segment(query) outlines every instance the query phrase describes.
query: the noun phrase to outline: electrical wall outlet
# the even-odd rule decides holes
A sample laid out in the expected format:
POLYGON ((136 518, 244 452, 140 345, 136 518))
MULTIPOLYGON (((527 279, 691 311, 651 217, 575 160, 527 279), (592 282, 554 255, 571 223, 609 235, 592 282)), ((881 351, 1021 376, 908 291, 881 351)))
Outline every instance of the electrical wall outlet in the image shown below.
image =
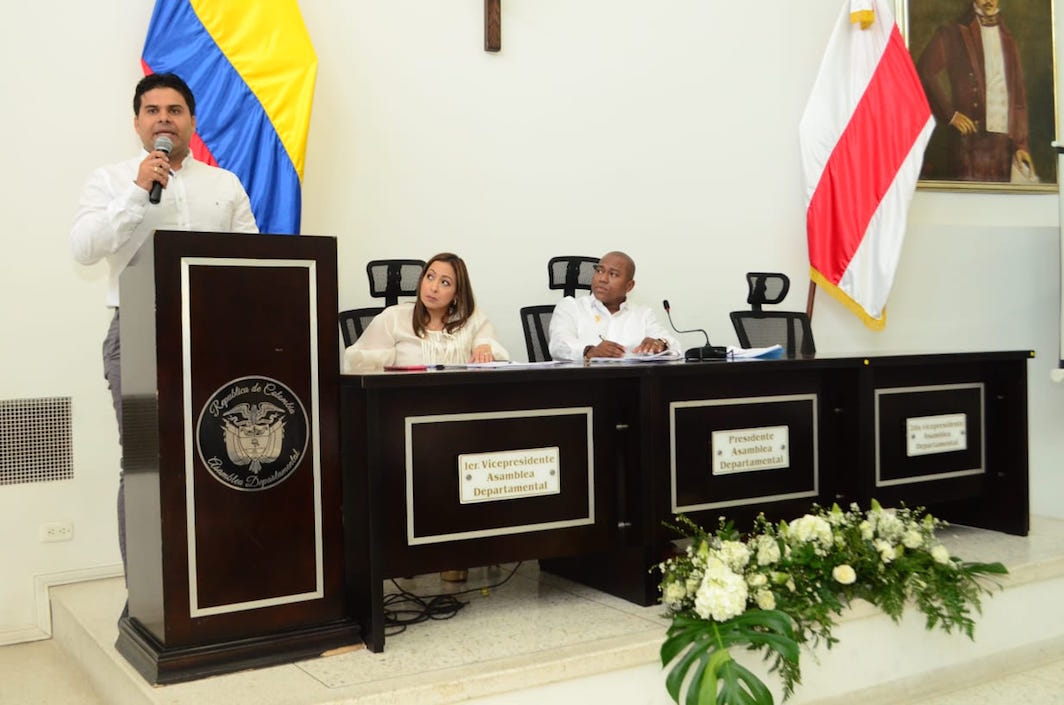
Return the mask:
POLYGON ((43 523, 39 528, 39 538, 41 542, 54 542, 69 541, 73 539, 73 521, 43 523))

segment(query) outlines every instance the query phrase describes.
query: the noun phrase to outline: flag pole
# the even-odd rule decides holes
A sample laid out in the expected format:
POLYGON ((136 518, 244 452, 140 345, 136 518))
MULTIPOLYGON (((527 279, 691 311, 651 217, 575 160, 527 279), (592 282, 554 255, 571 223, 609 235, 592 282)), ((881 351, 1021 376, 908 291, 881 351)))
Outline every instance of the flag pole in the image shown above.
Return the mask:
MULTIPOLYGON (((1061 244, 1061 277, 1060 281, 1061 297, 1061 318, 1059 334, 1059 362, 1057 367, 1050 372, 1051 380, 1058 383, 1064 381, 1064 220, 1060 220, 1059 231, 1059 237, 1061 244)), ((1061 157, 1064 157, 1064 143, 1055 140, 1050 143, 1056 152, 1058 163, 1058 176, 1060 173, 1061 157)), ((1061 217, 1064 218, 1064 199, 1061 194, 1058 182, 1058 206, 1060 210, 1061 217)))
POLYGON ((815 299, 816 285, 814 281, 810 280, 807 297, 806 312, 807 316, 811 321, 813 313, 813 308, 815 299))

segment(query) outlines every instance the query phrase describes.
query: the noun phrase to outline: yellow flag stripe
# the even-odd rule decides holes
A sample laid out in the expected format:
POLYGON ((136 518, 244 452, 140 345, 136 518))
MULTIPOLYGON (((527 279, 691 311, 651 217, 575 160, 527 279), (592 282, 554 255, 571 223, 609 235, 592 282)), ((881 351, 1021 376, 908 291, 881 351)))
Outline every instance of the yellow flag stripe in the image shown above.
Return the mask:
POLYGON ((862 29, 868 29, 873 23, 875 19, 875 15, 874 10, 859 10, 861 11, 851 12, 850 17, 851 24, 855 24, 859 22, 862 29))
POLYGON ((860 318, 865 325, 871 330, 880 331, 885 328, 886 320, 886 308, 884 307, 881 317, 875 319, 867 313, 864 308, 826 278, 814 268, 810 268, 810 278, 823 290, 841 303, 851 312, 860 318))
POLYGON ((317 58, 297 4, 294 0, 212 0, 191 0, 192 8, 209 33, 260 102, 269 117, 301 180, 303 176, 304 161, 317 68, 317 58))

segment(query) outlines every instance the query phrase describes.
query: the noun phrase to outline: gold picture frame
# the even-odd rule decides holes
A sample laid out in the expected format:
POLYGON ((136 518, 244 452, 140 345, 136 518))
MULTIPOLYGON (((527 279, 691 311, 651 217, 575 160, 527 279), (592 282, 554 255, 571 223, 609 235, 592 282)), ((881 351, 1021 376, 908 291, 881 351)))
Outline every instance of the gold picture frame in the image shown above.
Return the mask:
POLYGON ((1052 143, 1056 138, 1054 0, 997 0, 1002 63, 1019 63, 1020 73, 1006 66, 1003 79, 1004 89, 998 91, 997 129, 984 130, 985 108, 984 65, 972 70, 971 63, 982 60, 982 33, 972 0, 894 0, 896 21, 923 82, 938 123, 925 152, 918 188, 930 189, 1023 192, 1057 191, 1057 153, 1052 143), (1015 157, 1019 139, 1026 144, 1034 176, 1015 157), (958 126, 951 125, 949 116, 959 115, 958 126), (1019 126, 1025 113, 1026 133, 1019 126), (1010 91, 1018 82, 1020 89, 1010 91))

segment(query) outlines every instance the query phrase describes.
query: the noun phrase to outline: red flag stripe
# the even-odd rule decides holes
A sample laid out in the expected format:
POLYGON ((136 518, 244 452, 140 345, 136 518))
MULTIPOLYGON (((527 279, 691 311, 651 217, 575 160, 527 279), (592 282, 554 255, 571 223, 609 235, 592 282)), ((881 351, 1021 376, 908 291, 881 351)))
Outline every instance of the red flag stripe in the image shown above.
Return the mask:
POLYGON ((861 99, 826 164, 807 211, 807 226, 810 262, 827 280, 838 284, 865 234, 871 219, 928 120, 930 109, 897 26, 892 30, 889 42, 861 99))

